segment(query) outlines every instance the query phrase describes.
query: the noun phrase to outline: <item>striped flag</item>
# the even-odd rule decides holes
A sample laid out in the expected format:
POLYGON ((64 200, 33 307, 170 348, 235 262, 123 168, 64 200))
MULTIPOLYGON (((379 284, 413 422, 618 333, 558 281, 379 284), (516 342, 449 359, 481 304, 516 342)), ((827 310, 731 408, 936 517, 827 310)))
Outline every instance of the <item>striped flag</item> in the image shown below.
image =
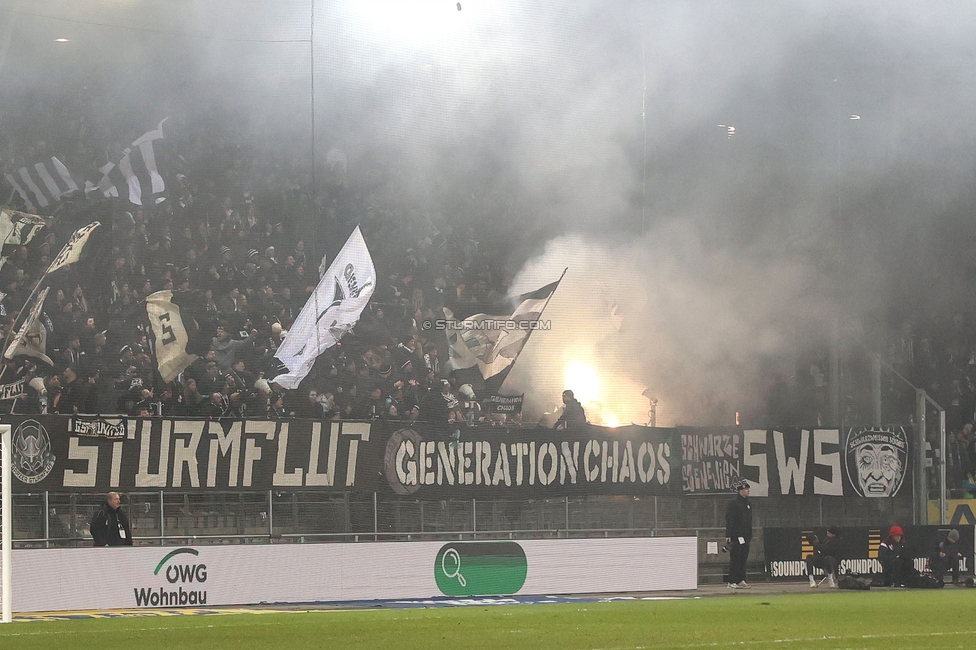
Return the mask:
POLYGON ((33 165, 31 169, 23 167, 16 171, 17 176, 5 172, 4 177, 21 199, 26 207, 32 210, 36 209, 34 201, 42 208, 57 202, 64 196, 79 189, 67 168, 60 160, 52 156, 49 163, 40 162, 33 165), (55 179, 55 174, 62 181, 60 186, 55 179), (34 196, 33 202, 28 194, 28 191, 34 196))
MULTIPOLYGON (((165 192, 165 182, 157 167, 154 142, 164 138, 162 127, 168 118, 164 118, 155 128, 143 134, 124 149, 120 161, 107 163, 98 170, 101 176, 98 182, 86 181, 84 185, 84 193, 86 197, 97 191, 107 198, 117 198, 121 195, 119 187, 125 187, 127 201, 135 205, 142 205, 146 194, 154 196, 165 192)), ((29 210, 44 208, 59 201, 62 197, 79 189, 67 167, 57 157, 52 157, 50 163, 36 163, 32 168, 22 167, 14 173, 5 173, 4 177, 29 210)), ((161 197, 155 199, 155 203, 162 201, 161 197)))
MULTIPOLYGON (((156 129, 147 132, 132 142, 130 147, 125 148, 121 159, 116 163, 109 162, 100 168, 101 178, 97 184, 90 181, 86 182, 84 189, 86 196, 98 190, 105 198, 116 198, 120 196, 119 186, 125 187, 128 201, 135 205, 143 205, 144 192, 142 188, 147 187, 151 196, 165 192, 165 182, 158 170, 155 158, 154 141, 164 139, 162 127, 167 117, 158 124, 156 129)), ((163 199, 155 200, 156 204, 163 199)))

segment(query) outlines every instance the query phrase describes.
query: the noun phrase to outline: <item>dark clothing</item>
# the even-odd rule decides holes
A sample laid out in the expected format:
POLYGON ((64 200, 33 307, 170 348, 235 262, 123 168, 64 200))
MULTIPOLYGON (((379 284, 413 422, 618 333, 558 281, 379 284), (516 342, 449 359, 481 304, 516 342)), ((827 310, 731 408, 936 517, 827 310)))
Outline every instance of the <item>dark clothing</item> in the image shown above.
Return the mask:
POLYGON ((752 514, 751 505, 748 498, 738 495, 729 502, 726 512, 726 535, 730 557, 729 572, 728 579, 729 583, 738 583, 746 580, 746 568, 752 534, 752 514))
POLYGON ((946 539, 940 542, 935 552, 929 559, 929 567, 931 575, 940 582, 943 582, 943 577, 946 572, 951 572, 953 583, 959 583, 959 559, 961 555, 959 543, 946 539))
POLYGON ((748 499, 738 495, 730 501, 727 507, 725 516, 726 524, 725 536, 729 539, 734 540, 741 537, 747 542, 751 541, 752 533, 752 514, 751 505, 748 499))
POLYGON ((879 548, 879 560, 882 565, 882 577, 884 586, 904 586, 913 572, 914 568, 912 559, 905 549, 904 542, 898 542, 889 538, 882 542, 879 548))
POLYGON ((444 394, 434 389, 429 389, 421 404, 421 419, 430 423, 431 430, 435 438, 447 440, 456 440, 460 433, 458 425, 450 421, 458 406, 458 399, 450 392, 444 394))
POLYGON ((552 428, 573 428, 587 423, 584 409, 578 400, 572 399, 564 404, 563 412, 552 428))
POLYGON ((119 508, 113 510, 106 501, 95 514, 90 523, 90 530, 93 540, 93 546, 97 547, 104 546, 129 546, 133 544, 130 526, 126 514, 119 508))
POLYGON ((750 545, 748 539, 745 544, 738 544, 736 539, 732 539, 729 543, 730 562, 728 572, 728 583, 739 583, 745 581, 747 574, 747 563, 750 545))
POLYGON ((70 415, 74 413, 76 408, 81 414, 86 412, 88 394, 87 385, 82 383, 78 378, 73 381, 63 385, 56 407, 56 413, 70 415))
POLYGON ((841 539, 837 536, 828 536, 822 540, 814 536, 813 546, 814 552, 805 559, 807 570, 807 574, 812 576, 814 568, 822 569, 827 575, 836 576, 841 556, 841 539))

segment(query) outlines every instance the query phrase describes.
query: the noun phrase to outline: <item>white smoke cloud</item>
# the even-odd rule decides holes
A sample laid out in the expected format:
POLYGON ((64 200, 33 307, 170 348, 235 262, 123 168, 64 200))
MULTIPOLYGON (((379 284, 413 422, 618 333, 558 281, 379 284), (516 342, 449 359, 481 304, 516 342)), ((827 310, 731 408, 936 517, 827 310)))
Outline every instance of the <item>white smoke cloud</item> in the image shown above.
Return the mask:
POLYGON ((779 358, 794 348, 803 331, 821 329, 833 310, 815 294, 815 269, 801 261, 740 255, 731 250, 707 250, 691 221, 671 221, 635 241, 610 243, 576 234, 553 239, 540 256, 530 261, 516 279, 514 293, 524 292, 556 279, 565 267, 569 269, 542 318, 551 321, 551 330, 534 332, 511 373, 507 387, 526 394, 526 413, 533 415, 554 409, 564 388, 572 388, 587 409, 589 420, 601 423, 647 423, 651 396, 659 400, 657 424, 734 423, 735 412, 754 412, 762 399, 764 361, 779 358), (618 331, 612 316, 615 308, 622 320, 618 331))

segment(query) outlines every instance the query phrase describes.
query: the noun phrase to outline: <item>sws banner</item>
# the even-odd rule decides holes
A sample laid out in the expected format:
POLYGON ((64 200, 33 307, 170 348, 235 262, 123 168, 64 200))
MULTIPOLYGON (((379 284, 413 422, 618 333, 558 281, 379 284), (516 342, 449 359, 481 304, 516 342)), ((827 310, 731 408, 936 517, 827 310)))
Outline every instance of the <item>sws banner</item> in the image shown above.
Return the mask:
MULTIPOLYGON (((763 528, 765 562, 769 576, 776 579, 806 577, 805 558, 813 553, 810 537, 815 534, 822 539, 826 536, 826 529, 822 527, 798 528, 763 528)), ((959 544, 962 556, 960 560, 960 573, 973 575, 974 556, 974 526, 950 526, 904 526, 906 550, 915 558, 915 566, 920 571, 926 570, 928 558, 937 548, 939 542, 945 539, 949 531, 954 528, 960 532, 959 544)), ((839 571, 863 574, 881 573, 882 567, 878 558, 880 545, 887 533, 888 528, 844 527, 838 529, 841 552, 839 571)))
POLYGON ((910 475, 909 433, 903 427, 880 427, 876 428, 828 429, 809 429, 791 428, 764 430, 729 428, 682 428, 675 431, 681 448, 682 492, 686 494, 702 494, 728 492, 733 480, 740 476, 752 482, 752 497, 791 495, 895 497, 910 475))

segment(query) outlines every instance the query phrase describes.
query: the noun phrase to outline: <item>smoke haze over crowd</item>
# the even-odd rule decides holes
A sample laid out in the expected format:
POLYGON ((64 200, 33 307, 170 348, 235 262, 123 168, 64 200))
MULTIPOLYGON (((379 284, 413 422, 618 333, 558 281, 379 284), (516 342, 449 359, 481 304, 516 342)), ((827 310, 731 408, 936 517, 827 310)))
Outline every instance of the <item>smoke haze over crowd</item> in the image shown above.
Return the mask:
POLYGON ((13 157, 31 147, 69 157, 65 106, 83 106, 95 116, 106 147, 89 162, 101 166, 125 144, 169 115, 175 136, 206 146, 241 130, 254 156, 297 160, 319 183, 338 173, 327 152, 342 152, 347 171, 392 220, 443 215, 492 239, 503 239, 521 265, 510 294, 537 289, 570 269, 545 314, 553 329, 533 334, 508 381, 535 413, 553 408, 573 363, 592 369, 588 409, 601 422, 647 422, 648 396, 660 399, 658 424, 733 423, 734 412, 757 410, 773 373, 790 374, 803 347, 824 343, 834 322, 853 338, 876 347, 909 316, 972 310, 976 145, 976 7, 972 3, 846 2, 552 2, 467 0, 463 3, 384 0, 245 2, 189 0, 161 3, 0 0, 0 153, 6 169, 34 162, 13 157))

